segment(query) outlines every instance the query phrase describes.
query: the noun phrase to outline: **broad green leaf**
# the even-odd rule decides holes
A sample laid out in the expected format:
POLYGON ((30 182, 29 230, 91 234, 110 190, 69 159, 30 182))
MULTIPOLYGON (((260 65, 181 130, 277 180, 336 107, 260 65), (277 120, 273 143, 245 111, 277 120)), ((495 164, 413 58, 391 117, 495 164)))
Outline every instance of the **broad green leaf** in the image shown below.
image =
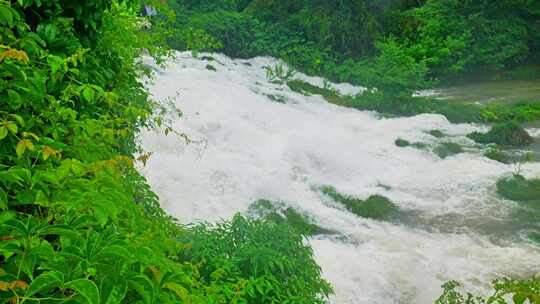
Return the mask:
POLYGON ((99 304, 100 302, 99 290, 94 282, 87 279, 78 279, 69 282, 65 284, 65 287, 74 290, 80 294, 86 300, 88 304, 99 304))
POLYGON ((11 133, 16 134, 18 132, 18 128, 16 123, 12 121, 7 121, 6 120, 5 125, 11 133))
POLYGON ((0 190, 0 209, 4 209, 3 210, 7 209, 8 205, 8 198, 6 193, 1 187, 0 190))
POLYGON ((91 103, 94 101, 95 93, 93 89, 89 87, 85 87, 82 92, 82 97, 83 95, 84 100, 90 103, 91 103))
POLYGON ((10 221, 5 222, 3 226, 14 230, 20 236, 25 238, 29 236, 29 231, 25 223, 24 223, 20 220, 10 220, 10 221))
POLYGON ((38 190, 35 197, 35 204, 38 205, 45 207, 49 207, 50 206, 50 202, 47 196, 44 191, 40 190, 38 190))
POLYGON ((32 151, 34 150, 34 146, 32 142, 28 139, 21 139, 17 144, 16 148, 16 152, 18 156, 22 156, 25 152, 27 150, 32 151))
POLYGON ((64 276, 61 272, 55 271, 49 271, 41 274, 32 281, 25 295, 26 297, 30 297, 41 291, 45 291, 51 288, 56 287, 62 287, 64 280, 64 276))
POLYGON ((525 294, 518 293, 513 296, 513 298, 514 304, 523 304, 527 298, 527 295, 525 294))
POLYGON ((127 291, 127 283, 125 280, 121 279, 120 278, 120 282, 117 281, 113 283, 109 283, 110 290, 104 291, 103 298, 103 303, 106 304, 121 304, 126 295, 127 291))
POLYGON ((13 16, 12 9, 8 6, 1 4, 0 5, 0 24, 4 24, 11 25, 13 22, 13 16))
POLYGON ((26 150, 26 145, 24 141, 26 140, 22 140, 18 142, 16 146, 16 152, 17 156, 22 156, 26 150))
POLYGON ((40 258, 47 259, 51 259, 54 257, 55 253, 54 249, 50 243, 44 240, 39 246, 35 247, 30 251, 29 255, 33 255, 40 258))
POLYGON ((45 30, 44 31, 45 37, 49 42, 56 38, 56 37, 58 30, 55 24, 51 23, 50 23, 45 26, 45 30))
POLYGON ((0 126, 0 140, 4 139, 7 136, 8 132, 7 127, 4 126, 0 126))
POLYGON ((24 126, 24 120, 20 115, 14 114, 10 114, 9 116, 15 119, 19 125, 24 126))
POLYGON ((0 224, 2 224, 10 220, 12 220, 16 217, 16 213, 13 211, 3 211, 1 212, 0 213, 0 224))
POLYGON ((126 247, 118 245, 111 245, 104 248, 96 255, 95 259, 97 260, 109 258, 114 259, 114 258, 123 260, 124 259, 129 259, 132 255, 132 253, 126 247))
POLYGON ((129 284, 131 288, 135 289, 139 295, 143 298, 143 302, 148 304, 153 302, 154 294, 154 287, 150 279, 147 277, 143 275, 137 275, 129 280, 129 284))
POLYGON ((172 282, 168 282, 163 285, 163 288, 168 289, 172 291, 184 302, 185 302, 189 301, 188 296, 189 293, 188 292, 184 287, 177 283, 172 282))
POLYGON ((80 237, 78 233, 74 231, 72 227, 68 225, 49 225, 37 231, 37 234, 42 236, 47 235, 56 235, 63 236, 76 239, 80 237))

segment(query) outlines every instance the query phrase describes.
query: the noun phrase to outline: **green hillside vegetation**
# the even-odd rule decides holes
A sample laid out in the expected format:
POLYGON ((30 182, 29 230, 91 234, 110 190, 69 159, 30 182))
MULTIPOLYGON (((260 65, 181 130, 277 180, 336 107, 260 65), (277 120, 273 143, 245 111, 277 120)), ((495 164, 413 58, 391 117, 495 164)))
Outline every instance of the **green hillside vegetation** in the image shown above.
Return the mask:
POLYGON ((138 160, 144 162, 147 157, 137 144, 134 136, 140 129, 156 127, 171 130, 160 113, 164 110, 150 99, 139 79, 148 72, 136 61, 144 53, 149 53, 159 62, 166 53, 163 47, 169 20, 165 14, 152 20, 151 29, 147 20, 138 17, 141 9, 138 1, 8 1, 0 0, 0 7, 0 230, 0 302, 5 303, 261 303, 324 303, 332 288, 321 278, 320 270, 302 236, 289 226, 263 220, 249 220, 240 216, 216 225, 183 226, 162 212, 157 198, 144 179, 135 169, 133 155, 142 153, 138 160))

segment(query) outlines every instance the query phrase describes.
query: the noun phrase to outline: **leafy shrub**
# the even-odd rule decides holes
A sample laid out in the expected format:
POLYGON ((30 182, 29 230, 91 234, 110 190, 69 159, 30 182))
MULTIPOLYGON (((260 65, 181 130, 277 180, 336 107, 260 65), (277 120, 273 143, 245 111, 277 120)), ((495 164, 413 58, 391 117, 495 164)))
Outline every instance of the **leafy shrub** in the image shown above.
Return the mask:
POLYGON ((195 227, 187 233, 180 236, 180 241, 190 244, 189 248, 179 254, 180 261, 199 263, 199 273, 204 284, 208 286, 209 291, 215 290, 218 297, 211 300, 221 303, 241 302, 248 303, 326 303, 325 298, 331 291, 330 285, 320 278, 321 269, 313 260, 311 247, 304 244, 302 236, 296 232, 288 225, 277 224, 272 221, 248 220, 240 216, 235 216, 231 221, 222 223, 215 226, 201 225, 195 227))
POLYGON ((343 205, 351 212, 361 217, 381 220, 384 219, 388 219, 394 215, 399 211, 398 207, 388 199, 379 195, 370 196, 367 200, 361 200, 350 196, 344 195, 336 191, 336 189, 330 186, 325 186, 321 188, 322 193, 328 196, 336 202, 343 205))
POLYGON ((479 143, 487 144, 489 143, 493 143, 501 145, 518 146, 525 146, 530 144, 533 142, 533 138, 520 126, 515 122, 511 121, 494 125, 487 133, 483 133, 475 132, 468 135, 470 138, 479 143))
POLYGON ((507 64, 518 62, 527 57, 529 52, 528 41, 530 36, 524 16, 532 17, 529 13, 525 13, 526 6, 513 5, 509 2, 498 2, 494 5, 475 1, 466 1, 450 0, 438 1, 432 0, 419 7, 406 12, 407 26, 401 39, 404 51, 418 60, 424 60, 434 75, 446 77, 453 76, 478 67, 494 70, 502 68, 507 64))
POLYGON ((187 26, 197 29, 203 30, 219 42, 219 47, 214 49, 221 51, 228 56, 240 58, 248 58, 257 55, 251 45, 256 38, 255 34, 263 31, 262 24, 257 20, 247 14, 230 11, 219 10, 192 15, 187 22, 187 26))
POLYGON ((402 49, 394 38, 391 37, 376 44, 378 55, 374 58, 368 58, 358 61, 348 61, 336 68, 335 73, 340 81, 349 81, 353 83, 357 83, 372 89, 375 88, 383 91, 388 94, 395 95, 405 93, 410 94, 415 91, 429 86, 434 83, 426 77, 428 70, 425 63, 410 56, 402 49))
POLYGON ((380 35, 381 31, 376 19, 371 10, 371 2, 360 0, 345 2, 303 1, 295 1, 291 0, 281 1, 253 0, 245 10, 262 20, 285 26, 303 34, 306 40, 315 44, 320 49, 330 49, 334 52, 353 57, 370 53, 376 37, 380 35))
POLYGON ((457 289, 462 286, 458 282, 454 281, 447 282, 442 286, 444 290, 442 295, 435 301, 435 304, 483 304, 487 303, 514 304, 522 304, 526 303, 535 304, 540 303, 540 281, 537 277, 533 277, 530 279, 525 280, 507 279, 509 278, 497 280, 493 282, 493 295, 486 297, 476 296, 470 293, 464 294, 457 289))
POLYGON ((488 104, 485 108, 482 109, 482 115, 487 122, 513 121, 520 122, 528 122, 535 121, 540 119, 540 102, 518 103, 510 106, 507 104, 496 102, 488 104))
POLYGON ((293 69, 289 67, 282 62, 277 62, 273 67, 269 66, 264 66, 266 73, 266 79, 273 83, 282 84, 291 80, 295 76, 297 72, 293 69))

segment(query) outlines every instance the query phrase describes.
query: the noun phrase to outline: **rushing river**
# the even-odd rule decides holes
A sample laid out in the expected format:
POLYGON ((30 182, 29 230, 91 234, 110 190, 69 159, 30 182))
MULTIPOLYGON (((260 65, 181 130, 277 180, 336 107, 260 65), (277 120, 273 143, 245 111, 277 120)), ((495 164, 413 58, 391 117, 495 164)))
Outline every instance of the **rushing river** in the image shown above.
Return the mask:
MULTIPOLYGON (((324 276, 335 287, 332 303, 415 303, 419 304, 432 303, 441 292, 440 285, 450 279, 461 280, 470 291, 485 292, 485 282, 504 275, 523 276, 540 271, 540 248, 519 237, 522 231, 539 227, 511 219, 516 204, 497 198, 494 184, 501 176, 510 175, 514 168, 482 157, 482 151, 464 136, 487 127, 464 124, 451 124, 441 115, 420 115, 408 118, 381 118, 376 113, 359 111, 329 104, 319 96, 305 96, 291 91, 287 86, 267 82, 263 66, 275 64, 275 59, 232 60, 222 55, 212 55, 217 61, 194 60, 189 53, 179 53, 178 58, 159 71, 149 89, 157 99, 171 98, 185 115, 173 122, 174 128, 188 135, 192 141, 188 145, 182 137, 155 131, 142 134, 143 145, 152 155, 143 171, 158 194, 166 211, 184 222, 226 220, 238 212, 245 212, 253 201, 262 198, 282 201, 309 217, 314 223, 338 233, 309 239, 324 276), (400 207, 403 217, 392 222, 377 221, 358 217, 338 206, 315 189, 321 185, 332 185, 341 192, 362 198, 375 194, 387 196, 400 207), (467 152, 443 159, 428 151, 398 147, 393 143, 398 137, 431 145, 444 140, 463 144, 467 152), (448 137, 440 139, 427 134, 433 128, 442 131, 448 137), (286 103, 273 101, 269 95, 278 96, 286 103), (218 71, 207 70, 207 64, 214 66, 218 71)), ((526 164, 522 172, 528 176, 540 173, 540 164, 526 164)), ((334 86, 345 94, 358 92, 362 89, 343 84, 334 86)), ((298 76, 322 87, 322 79, 298 75, 298 76)))

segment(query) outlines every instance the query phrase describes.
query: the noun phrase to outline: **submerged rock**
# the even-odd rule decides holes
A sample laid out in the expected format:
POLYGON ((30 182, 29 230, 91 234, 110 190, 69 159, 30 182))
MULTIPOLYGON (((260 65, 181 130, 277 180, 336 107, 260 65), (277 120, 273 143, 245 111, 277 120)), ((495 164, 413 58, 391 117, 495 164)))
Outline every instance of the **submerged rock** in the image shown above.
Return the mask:
POLYGON ((489 148, 484 154, 484 156, 490 159, 506 164, 510 164, 514 162, 514 157, 510 153, 494 148, 489 148))
POLYGON ((464 152, 462 148, 459 144, 450 142, 443 142, 438 145, 434 148, 433 152, 441 158, 445 158, 451 156, 462 153, 464 152))
POLYGON ((418 142, 412 143, 408 141, 401 138, 399 138, 395 140, 395 145, 399 147, 413 147, 419 149, 423 149, 427 148, 427 145, 424 143, 418 142))
POLYGON ((408 141, 401 138, 399 138, 395 140, 395 145, 399 147, 407 147, 411 145, 412 144, 408 141))
POLYGON ((434 129, 435 130, 431 130, 427 132, 425 132, 437 138, 441 138, 445 136, 445 135, 442 131, 434 129))
POLYGON ((507 199, 516 201, 521 202, 535 202, 540 203, 540 179, 527 179, 520 175, 515 175, 510 178, 503 178, 497 182, 497 190, 498 194, 507 199))

